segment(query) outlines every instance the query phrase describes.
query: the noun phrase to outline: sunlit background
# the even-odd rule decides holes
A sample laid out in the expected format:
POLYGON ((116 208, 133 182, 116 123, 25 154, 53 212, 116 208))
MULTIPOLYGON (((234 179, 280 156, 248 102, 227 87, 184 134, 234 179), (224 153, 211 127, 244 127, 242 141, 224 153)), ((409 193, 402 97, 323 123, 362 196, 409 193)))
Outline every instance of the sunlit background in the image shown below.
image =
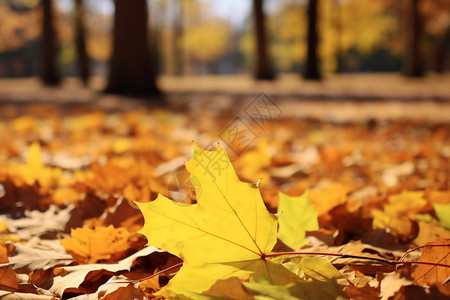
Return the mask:
MULTIPOLYGON (((254 65, 255 47, 252 14, 252 1, 230 0, 148 0, 150 34, 157 47, 158 75, 251 74, 254 65)), ((319 3, 318 13, 320 69, 325 75, 338 72, 398 72, 402 70, 405 53, 405 38, 408 28, 405 28, 405 1, 369 0, 324 0, 319 3)), ((0 77, 26 77, 38 75, 42 16, 39 0, 0 0, 0 77)), ((265 0, 264 5, 269 54, 276 72, 301 72, 304 66, 307 52, 307 0, 265 0)), ((435 1, 421 0, 418 6, 424 34, 420 40, 425 70, 440 72, 450 70, 449 43, 450 1, 444 0, 435 1)), ((112 54, 112 33, 114 13, 114 0, 84 0, 87 52, 91 62, 93 75, 105 75, 108 70, 107 62, 112 54)), ((74 0, 54 0, 55 19, 54 24, 58 39, 58 67, 63 76, 73 76, 77 74, 74 16, 74 0)))

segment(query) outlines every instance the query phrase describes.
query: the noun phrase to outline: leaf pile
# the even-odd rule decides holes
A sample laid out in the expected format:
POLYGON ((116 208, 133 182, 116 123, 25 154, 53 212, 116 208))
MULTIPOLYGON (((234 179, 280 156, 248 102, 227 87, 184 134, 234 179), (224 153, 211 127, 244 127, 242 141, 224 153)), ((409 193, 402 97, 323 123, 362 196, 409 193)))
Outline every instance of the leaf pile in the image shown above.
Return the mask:
POLYGON ((379 299, 402 299, 414 294, 426 299, 444 298, 450 295, 449 268, 436 265, 398 264, 397 268, 375 260, 365 260, 360 257, 394 261, 419 261, 437 264, 449 264, 450 136, 448 125, 431 125, 404 123, 335 124, 292 120, 274 120, 252 130, 259 135, 241 154, 234 153, 223 140, 216 151, 203 151, 217 146, 215 140, 231 122, 229 118, 217 118, 204 111, 197 117, 165 111, 136 111, 109 113, 97 111, 63 111, 30 106, 27 115, 15 108, 1 111, 0 126, 0 296, 4 298, 66 299, 87 296, 93 299, 148 299, 156 297, 219 297, 233 299, 379 299), (311 253, 327 253, 331 255, 280 255, 294 250, 311 253), (192 155, 192 138, 199 144, 192 155))

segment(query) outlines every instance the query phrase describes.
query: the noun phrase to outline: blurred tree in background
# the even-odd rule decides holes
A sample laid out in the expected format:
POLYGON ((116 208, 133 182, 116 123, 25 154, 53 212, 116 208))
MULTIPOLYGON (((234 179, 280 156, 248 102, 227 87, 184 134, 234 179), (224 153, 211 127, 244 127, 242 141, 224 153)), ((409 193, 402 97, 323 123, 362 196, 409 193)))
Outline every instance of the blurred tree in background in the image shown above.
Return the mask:
POLYGON ((419 76, 428 71, 442 72, 450 70, 450 0, 323 0, 319 1, 271 0, 236 1, 200 0, 157 0, 137 1, 140 11, 128 13, 128 8, 114 16, 116 0, 0 0, 0 77, 41 76, 47 84, 57 84, 60 76, 80 76, 86 84, 90 75, 108 77, 108 90, 117 92, 150 89, 153 93, 156 74, 163 75, 184 75, 249 73, 258 78, 270 79, 280 72, 289 72, 320 77, 335 72, 401 72, 409 76, 419 76), (136 73, 142 68, 138 77, 145 76, 145 80, 124 76, 124 87, 117 87, 126 65, 136 73), (126 84, 126 80, 135 81, 139 88, 126 84), (150 16, 151 25, 144 21, 144 13, 150 16), (155 56, 158 62, 146 63, 155 56), (134 53, 117 55, 112 53, 134 53))
POLYGON ((58 85, 61 80, 57 65, 57 41, 56 34, 53 23, 54 17, 52 0, 42 0, 41 4, 43 11, 42 24, 41 57, 41 77, 44 84, 49 85, 58 85))
POLYGON ((319 67, 318 46, 319 42, 318 27, 319 19, 318 10, 319 0, 309 0, 307 6, 307 16, 308 20, 307 24, 307 54, 305 66, 303 75, 305 79, 320 80, 322 76, 319 71, 319 67))
POLYGON ((87 85, 89 79, 90 73, 90 64, 89 59, 86 48, 86 33, 84 17, 85 13, 84 11, 83 0, 75 0, 75 29, 76 33, 75 37, 75 41, 77 52, 77 56, 79 64, 79 70, 80 76, 85 86, 87 85))
POLYGON ((423 31, 423 22, 419 10, 419 0, 407 0, 404 7, 405 13, 405 44, 404 67, 403 71, 406 76, 415 77, 419 77, 424 75, 424 65, 422 45, 423 31))
POLYGON ((114 36, 113 49, 113 53, 110 62, 110 67, 106 92, 110 93, 127 94, 158 95, 160 92, 155 83, 156 75, 156 63, 151 61, 151 50, 149 42, 148 15, 147 4, 145 0, 136 0, 132 1, 122 0, 115 0, 114 36))
POLYGON ((429 42, 430 48, 431 50, 429 54, 431 58, 430 67, 434 72, 441 73, 444 71, 446 58, 450 49, 450 0, 444 0, 424 1, 422 0, 419 5, 419 10, 423 13, 424 23, 424 30, 429 35, 425 37, 429 42))
POLYGON ((38 74, 37 59, 39 52, 39 44, 38 40, 41 35, 42 29, 42 10, 36 6, 32 8, 26 7, 19 7, 11 5, 11 3, 6 1, 0 1, 0 76, 5 77, 32 76, 38 74))
POLYGON ((255 63, 255 73, 254 75, 256 79, 260 79, 271 80, 275 78, 274 73, 271 62, 271 57, 269 56, 267 44, 266 28, 265 15, 263 7, 263 0, 253 0, 253 10, 254 28, 254 32, 256 44, 254 49, 256 50, 254 54, 256 58, 255 63))

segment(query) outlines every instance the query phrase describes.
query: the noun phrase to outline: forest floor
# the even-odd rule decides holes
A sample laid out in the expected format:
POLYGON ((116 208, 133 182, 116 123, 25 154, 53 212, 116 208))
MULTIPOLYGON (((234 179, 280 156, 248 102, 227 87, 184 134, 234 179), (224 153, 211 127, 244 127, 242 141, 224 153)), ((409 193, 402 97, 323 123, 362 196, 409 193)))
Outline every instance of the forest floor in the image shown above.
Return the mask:
MULTIPOLYGON (((164 92, 169 108, 196 111, 200 109, 208 109, 225 113, 237 114, 262 91, 281 107, 283 111, 282 118, 311 118, 325 121, 346 122, 370 120, 410 120, 432 122, 450 122, 450 84, 450 75, 429 75, 422 79, 408 79, 396 74, 346 74, 329 76, 323 82, 305 81, 295 74, 280 75, 276 81, 255 81, 245 75, 199 76, 174 77, 164 76, 159 79, 158 84, 164 92)), ((83 87, 76 78, 66 78, 60 88, 43 87, 37 78, 17 79, 0 79, 0 105, 31 103, 55 104, 71 107, 84 105, 109 110, 129 110, 147 106, 145 101, 140 101, 135 98, 104 94, 100 92, 105 85, 104 77, 93 77, 88 88, 83 87)))
MULTIPOLYGON (((181 262, 178 257, 145 246, 146 238, 137 232, 144 223, 143 215, 131 201, 147 202, 162 194, 178 202, 193 203, 204 201, 201 185, 206 182, 191 181, 184 163, 192 159, 194 142, 204 149, 213 150, 219 144, 225 150, 238 177, 245 182, 257 182, 268 211, 276 213, 282 197, 279 192, 298 197, 306 191, 319 227, 305 227, 307 244, 302 251, 331 254, 330 265, 308 273, 295 259, 278 264, 296 274, 289 275, 296 289, 289 288, 283 283, 249 283, 249 277, 215 283, 206 293, 211 296, 245 299, 282 292, 294 297, 300 292, 321 299, 326 295, 315 291, 325 291, 330 298, 347 297, 354 299, 410 299, 412 294, 422 299, 444 299, 450 295, 450 113, 450 76, 430 76, 422 80, 408 80, 396 75, 337 75, 321 83, 305 82, 292 75, 286 75, 274 82, 255 82, 244 76, 231 76, 179 78, 163 77, 159 81, 169 105, 165 107, 134 98, 100 94, 102 78, 94 78, 89 89, 83 88, 73 79, 66 80, 61 89, 42 87, 36 79, 0 79, 0 298, 49 299, 81 298, 87 295, 93 299, 152 298, 171 281, 181 262), (328 285, 305 291, 304 282, 328 285), (432 265, 406 263, 402 260, 424 262, 432 265), (238 296, 226 294, 228 290, 238 291, 238 296), (345 258, 332 256, 340 254, 354 256, 345 258)), ((220 178, 220 169, 213 169, 220 161, 199 166, 220 178)), ((279 241, 274 251, 298 249, 279 236, 286 246, 279 241)), ((211 251, 199 247, 198 251, 206 260, 211 251)), ((197 275, 201 277, 201 268, 196 267, 197 275)), ((242 213, 238 206, 233 213, 242 213)), ((242 209, 247 218, 253 217, 242 209)))

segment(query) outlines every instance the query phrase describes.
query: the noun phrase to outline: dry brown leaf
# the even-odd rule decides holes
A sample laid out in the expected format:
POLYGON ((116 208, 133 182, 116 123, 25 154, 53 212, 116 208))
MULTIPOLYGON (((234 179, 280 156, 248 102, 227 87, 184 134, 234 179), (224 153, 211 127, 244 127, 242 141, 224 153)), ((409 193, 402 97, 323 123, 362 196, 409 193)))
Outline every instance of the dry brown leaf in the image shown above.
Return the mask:
POLYGON ((58 269, 53 280, 53 284, 49 290, 53 294, 57 296, 62 296, 66 290, 76 291, 81 287, 84 282, 95 280, 93 278, 97 279, 102 276, 111 276, 118 272, 125 271, 129 271, 138 258, 165 252, 155 247, 147 247, 116 263, 110 264, 93 264, 74 266, 62 267, 58 269))
POLYGON ((344 292, 350 299, 357 300, 377 300, 380 298, 379 295, 380 293, 378 289, 368 286, 360 287, 352 286, 349 286, 345 287, 344 292))
POLYGON ((19 289, 19 285, 15 272, 14 272, 10 263, 8 259, 7 253, 7 249, 3 243, 0 243, 0 289, 11 291, 17 290, 19 289))
POLYGON ((142 291, 138 288, 135 287, 135 285, 130 283, 131 284, 128 284, 124 287, 122 286, 112 291, 108 291, 106 295, 103 297, 99 299, 106 300, 117 300, 128 299, 139 300, 144 299, 144 295, 142 291))
POLYGON ((419 232, 418 236, 414 239, 413 243, 417 246, 421 246, 424 245, 429 242, 440 239, 450 239, 450 231, 445 229, 441 226, 439 226, 433 223, 428 223, 421 221, 418 222, 419 228, 419 232))
MULTIPOLYGON (((431 285, 440 284, 448 280, 450 273, 450 268, 437 266, 420 264, 414 271, 412 275, 414 279, 418 284, 423 285, 431 285)), ((450 265, 450 239, 440 239, 433 242, 427 243, 423 250, 422 256, 419 261, 429 262, 434 263, 438 263, 450 265)))

